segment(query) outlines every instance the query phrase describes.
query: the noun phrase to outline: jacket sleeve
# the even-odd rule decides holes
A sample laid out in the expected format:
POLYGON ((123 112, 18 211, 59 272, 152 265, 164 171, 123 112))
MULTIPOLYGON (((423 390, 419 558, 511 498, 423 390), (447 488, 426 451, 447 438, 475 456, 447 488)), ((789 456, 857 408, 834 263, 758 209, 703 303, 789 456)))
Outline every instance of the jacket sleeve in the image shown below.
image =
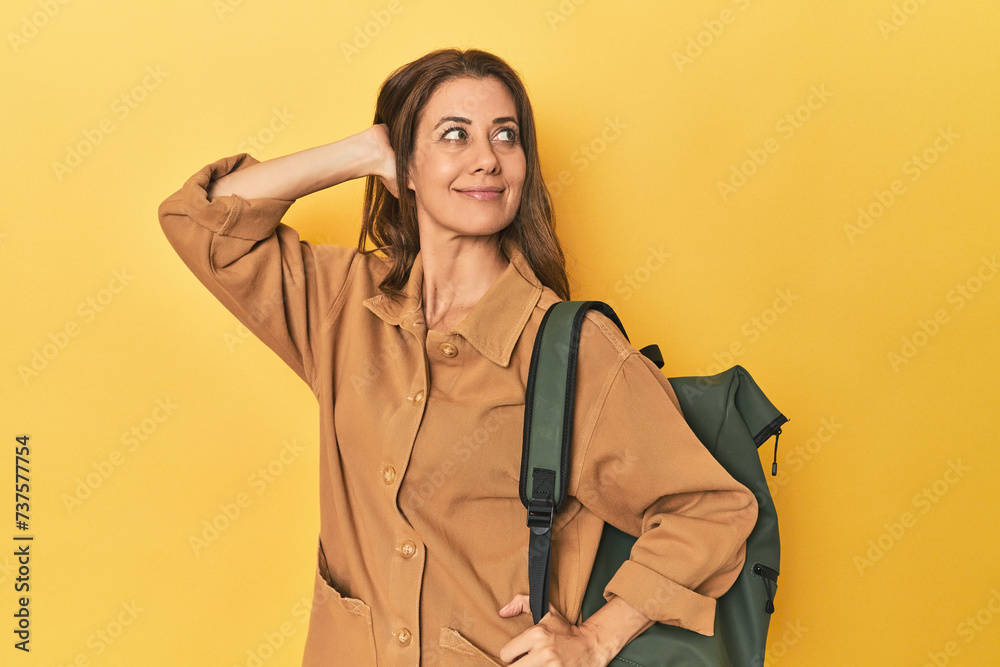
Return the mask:
POLYGON ((330 308, 346 283, 358 249, 331 245, 314 245, 300 240, 297 231, 279 221, 295 200, 268 198, 244 199, 235 194, 207 200, 207 191, 211 181, 259 162, 246 152, 220 159, 204 167, 189 178, 179 190, 165 199, 157 210, 163 233, 189 269, 234 316, 287 363, 316 392, 314 351, 330 308))
POLYGON ((617 529, 638 537, 629 556, 603 590, 606 600, 618 595, 655 621, 683 627, 704 635, 714 635, 715 600, 733 585, 745 561, 745 541, 756 522, 757 506, 754 494, 730 475, 697 438, 684 419, 669 381, 651 361, 635 350, 608 372, 613 375, 586 448, 577 496, 582 504, 617 529))

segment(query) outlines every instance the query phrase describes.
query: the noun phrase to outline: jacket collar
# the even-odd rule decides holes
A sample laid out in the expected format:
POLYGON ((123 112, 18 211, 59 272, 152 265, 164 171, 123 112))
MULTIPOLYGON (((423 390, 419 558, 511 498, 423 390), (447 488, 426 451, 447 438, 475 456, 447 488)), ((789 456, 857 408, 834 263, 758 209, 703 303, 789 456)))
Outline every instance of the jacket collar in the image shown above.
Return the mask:
MULTIPOLYGON (((513 349, 543 291, 543 287, 521 252, 512 248, 510 264, 462 321, 449 331, 462 336, 482 354, 496 364, 507 368, 513 349)), ((422 293, 423 279, 422 252, 418 251, 404 289, 405 298, 391 299, 381 293, 364 300, 363 304, 388 324, 406 328, 425 325, 422 308, 422 293)))

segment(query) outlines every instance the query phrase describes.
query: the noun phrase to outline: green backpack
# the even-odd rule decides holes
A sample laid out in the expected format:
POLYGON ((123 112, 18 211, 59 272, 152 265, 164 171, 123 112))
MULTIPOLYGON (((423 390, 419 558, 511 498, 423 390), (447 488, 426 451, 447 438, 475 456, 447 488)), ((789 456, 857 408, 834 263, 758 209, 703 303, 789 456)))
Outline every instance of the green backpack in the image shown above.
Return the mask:
MULTIPOLYGON (((714 376, 669 378, 689 427, 726 470, 755 494, 758 505, 758 519, 747 541, 745 566, 733 585, 717 602, 714 636, 705 636, 680 627, 657 623, 632 640, 612 661, 611 666, 656 667, 762 665, 779 569, 779 539, 776 512, 756 450, 774 434, 775 458, 771 474, 776 474, 777 436, 788 419, 775 408, 744 369, 738 365, 714 376)), ((553 517, 565 501, 573 405, 580 328, 587 311, 593 308, 610 318, 629 339, 613 308, 601 301, 564 301, 554 304, 544 315, 534 344, 526 390, 520 497, 528 511, 529 541, 529 599, 535 624, 548 609, 548 592, 553 517)), ((606 523, 582 604, 583 621, 605 604, 603 589, 626 559, 636 538, 606 523)), ((661 369, 664 363, 656 344, 639 350, 661 369)))

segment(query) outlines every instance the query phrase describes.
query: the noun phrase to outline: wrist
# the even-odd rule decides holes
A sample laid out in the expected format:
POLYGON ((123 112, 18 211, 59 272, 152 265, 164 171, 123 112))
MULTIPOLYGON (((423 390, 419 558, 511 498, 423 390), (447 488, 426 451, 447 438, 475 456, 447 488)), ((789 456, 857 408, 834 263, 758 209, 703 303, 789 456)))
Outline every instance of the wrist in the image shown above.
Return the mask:
POLYGON ((653 625, 654 621, 619 596, 612 596, 610 600, 581 624, 590 630, 602 651, 607 651, 609 661, 615 656, 634 638, 653 625))
POLYGON ((365 159, 363 167, 365 177, 369 175, 385 179, 395 175, 395 161, 387 158, 382 136, 377 133, 381 132, 384 134, 385 130, 376 125, 367 128, 360 133, 365 139, 365 159))

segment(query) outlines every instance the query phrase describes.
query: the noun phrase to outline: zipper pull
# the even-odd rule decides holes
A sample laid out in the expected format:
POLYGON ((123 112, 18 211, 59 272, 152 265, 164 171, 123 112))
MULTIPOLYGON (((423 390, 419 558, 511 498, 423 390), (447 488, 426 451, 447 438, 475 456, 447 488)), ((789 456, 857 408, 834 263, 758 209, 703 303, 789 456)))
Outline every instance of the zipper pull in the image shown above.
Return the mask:
POLYGON ((776 460, 778 444, 778 439, 781 433, 781 429, 780 426, 775 434, 774 457, 772 465, 772 470, 771 472, 772 476, 776 476, 777 472, 777 464, 776 460))
POLYGON ((765 611, 769 614, 773 614, 774 611, 773 596, 771 588, 771 580, 764 576, 764 581, 767 598, 765 606, 765 611))
POLYGON ((773 614, 774 610, 774 592, 771 585, 776 585, 777 573, 773 570, 757 562, 753 568, 753 572, 762 578, 765 588, 766 597, 765 610, 768 614, 773 614))

